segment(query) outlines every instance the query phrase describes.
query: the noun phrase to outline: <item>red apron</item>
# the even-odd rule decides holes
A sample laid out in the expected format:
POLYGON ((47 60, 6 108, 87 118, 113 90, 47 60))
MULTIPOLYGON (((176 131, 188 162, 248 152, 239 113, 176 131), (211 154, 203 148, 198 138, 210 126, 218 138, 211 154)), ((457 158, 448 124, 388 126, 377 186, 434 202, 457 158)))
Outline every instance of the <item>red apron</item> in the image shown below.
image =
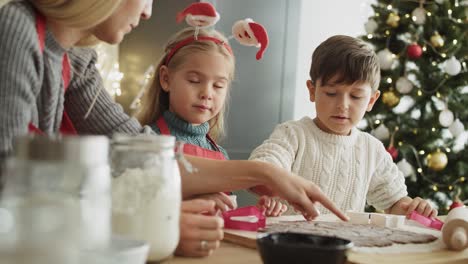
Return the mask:
MULTIPOLYGON (((44 17, 38 13, 36 17, 36 30, 38 35, 38 39, 41 52, 43 52, 45 47, 46 25, 46 21, 44 17)), ((67 53, 63 54, 62 67, 62 77, 64 89, 64 94, 68 87, 70 81, 71 73, 70 65, 67 53)), ((62 120, 60 128, 60 133, 63 134, 71 134, 69 135, 78 134, 72 122, 64 108, 62 120)), ((31 122, 28 125, 28 129, 30 133, 43 134, 43 132, 31 122)))
MULTIPOLYGON (((210 150, 196 145, 190 144, 184 144, 184 146, 183 153, 189 155, 206 158, 220 160, 226 160, 226 158, 222 152, 219 149, 217 145, 211 138, 209 135, 206 135, 208 141, 213 145, 216 150, 217 151, 210 150)), ((156 125, 159 129, 160 130, 162 135, 171 135, 170 131, 164 118, 162 116, 157 120, 156 125)))

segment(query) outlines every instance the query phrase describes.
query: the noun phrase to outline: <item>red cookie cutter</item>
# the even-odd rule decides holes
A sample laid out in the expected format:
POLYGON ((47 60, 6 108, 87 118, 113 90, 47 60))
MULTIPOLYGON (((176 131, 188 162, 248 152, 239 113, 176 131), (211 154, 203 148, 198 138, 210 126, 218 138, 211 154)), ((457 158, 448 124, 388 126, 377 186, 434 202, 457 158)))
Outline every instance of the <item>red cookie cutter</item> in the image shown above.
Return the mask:
POLYGON ((264 214, 255 206, 248 206, 233 210, 222 213, 222 216, 224 220, 224 227, 230 229, 244 230, 251 231, 256 231, 260 228, 266 227, 266 218, 264 214))
POLYGON ((413 211, 408 218, 415 221, 427 227, 439 230, 441 230, 443 225, 444 225, 444 222, 436 218, 432 217, 426 217, 422 215, 415 211, 413 211))

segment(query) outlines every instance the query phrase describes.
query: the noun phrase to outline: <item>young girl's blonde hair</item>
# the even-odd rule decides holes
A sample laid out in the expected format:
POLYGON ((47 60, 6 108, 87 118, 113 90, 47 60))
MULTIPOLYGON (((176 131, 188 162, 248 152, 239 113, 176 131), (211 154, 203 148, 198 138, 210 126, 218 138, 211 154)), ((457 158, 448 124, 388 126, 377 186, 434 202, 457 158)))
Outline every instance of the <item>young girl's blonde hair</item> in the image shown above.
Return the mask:
MULTIPOLYGON (((149 125, 154 124, 163 112, 169 109, 169 94, 163 90, 160 83, 159 72, 161 66, 165 65, 167 54, 181 41, 191 36, 194 36, 195 30, 192 28, 187 28, 175 34, 166 45, 164 50, 164 54, 158 63, 152 82, 150 86, 143 97, 141 110, 135 115, 142 125, 149 125)), ((231 70, 229 74, 229 81, 233 81, 235 68, 235 60, 233 55, 224 45, 215 43, 214 41, 199 40, 195 40, 184 46, 175 52, 166 66, 171 70, 177 70, 185 61, 187 57, 197 52, 218 52, 224 56, 230 65, 231 70)), ((224 134, 224 117, 227 107, 225 103, 220 111, 215 117, 208 121, 210 128, 209 135, 216 141, 220 140, 224 134)), ((227 44, 227 39, 220 32, 213 30, 199 29, 198 36, 214 37, 222 41, 227 44)))
MULTIPOLYGON (((112 15, 122 3, 125 0, 29 0, 39 11, 43 15, 48 19, 66 26, 81 29, 89 29, 99 24, 112 15)), ((83 46, 97 44, 98 42, 97 38, 92 35, 89 35, 80 41, 76 46, 83 46)))

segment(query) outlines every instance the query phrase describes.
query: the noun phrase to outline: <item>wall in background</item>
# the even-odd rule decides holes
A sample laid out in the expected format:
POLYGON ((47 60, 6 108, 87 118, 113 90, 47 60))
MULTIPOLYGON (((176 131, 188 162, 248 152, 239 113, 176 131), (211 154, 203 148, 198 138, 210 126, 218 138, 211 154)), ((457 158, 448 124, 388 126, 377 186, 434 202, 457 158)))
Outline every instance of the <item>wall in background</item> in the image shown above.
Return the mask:
POLYGON ((312 0, 301 1, 302 5, 300 13, 300 22, 298 26, 299 38, 298 42, 297 73, 295 78, 297 83, 294 102, 294 119, 299 119, 304 116, 315 116, 315 105, 308 100, 309 96, 305 82, 309 79, 309 72, 312 54, 315 48, 323 41, 332 35, 341 34, 353 36, 358 36, 365 33, 364 24, 372 13, 371 4, 377 2, 374 0, 328 0, 326 1, 312 0))
POLYGON ((144 73, 152 64, 156 64, 163 53, 163 48, 170 36, 186 26, 186 23, 176 24, 176 14, 190 4, 197 1, 191 0, 157 0, 153 2, 153 15, 148 21, 141 20, 139 26, 131 32, 119 46, 119 53, 120 71, 125 73, 121 83, 122 94, 116 98, 117 102, 123 105, 127 113, 133 113, 129 108, 131 103, 136 96, 141 87, 141 82, 144 78, 144 73))

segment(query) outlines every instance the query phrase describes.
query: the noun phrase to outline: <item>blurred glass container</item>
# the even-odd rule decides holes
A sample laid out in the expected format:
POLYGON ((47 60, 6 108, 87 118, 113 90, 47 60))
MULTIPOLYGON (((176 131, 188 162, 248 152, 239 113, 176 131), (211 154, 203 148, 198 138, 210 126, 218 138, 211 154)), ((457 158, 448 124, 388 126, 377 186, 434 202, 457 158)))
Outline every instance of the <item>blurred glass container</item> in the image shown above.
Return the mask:
POLYGON ((143 135, 132 136, 122 135, 115 135, 112 141, 111 157, 112 181, 112 224, 114 233, 134 239, 147 241, 150 246, 148 260, 157 261, 170 257, 174 252, 179 240, 179 223, 181 200, 181 185, 180 174, 174 151, 175 145, 175 138, 171 136, 143 135))
POLYGON ((107 248, 111 234, 110 213, 110 172, 108 160, 109 143, 107 138, 102 136, 68 136, 60 138, 55 138, 43 136, 25 136, 15 141, 15 155, 6 163, 5 184, 0 205, 0 210, 9 221, 0 230, 0 263, 69 263, 79 263, 79 251, 83 249, 92 249, 107 248))

